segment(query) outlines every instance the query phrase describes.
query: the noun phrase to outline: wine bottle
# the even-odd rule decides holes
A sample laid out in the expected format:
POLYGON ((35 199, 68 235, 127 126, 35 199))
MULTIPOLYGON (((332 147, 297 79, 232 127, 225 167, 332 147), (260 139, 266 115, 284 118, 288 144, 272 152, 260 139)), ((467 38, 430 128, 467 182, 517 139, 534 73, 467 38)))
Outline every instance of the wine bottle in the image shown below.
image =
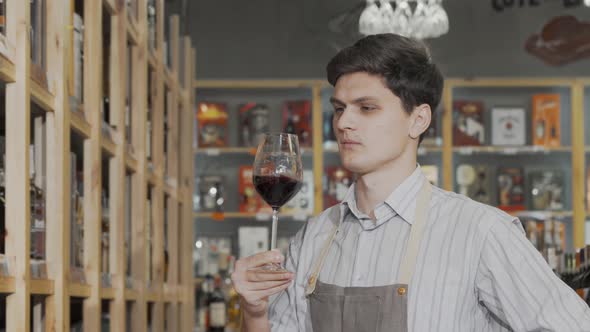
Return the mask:
POLYGON ((208 302, 209 314, 209 325, 207 331, 210 332, 221 332, 225 331, 226 319, 226 305, 225 298, 221 289, 221 277, 217 274, 214 279, 214 289, 210 294, 208 302))

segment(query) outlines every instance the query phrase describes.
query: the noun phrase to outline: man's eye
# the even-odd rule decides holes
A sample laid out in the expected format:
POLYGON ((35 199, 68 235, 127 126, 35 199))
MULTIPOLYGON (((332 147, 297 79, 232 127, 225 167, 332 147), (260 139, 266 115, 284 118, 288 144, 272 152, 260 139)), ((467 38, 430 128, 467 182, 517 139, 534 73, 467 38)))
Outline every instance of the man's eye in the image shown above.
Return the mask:
POLYGON ((365 112, 367 112, 372 111, 376 109, 374 106, 361 106, 361 110, 365 112))
POLYGON ((334 113, 340 113, 344 111, 344 108, 339 107, 335 107, 334 109, 334 113))

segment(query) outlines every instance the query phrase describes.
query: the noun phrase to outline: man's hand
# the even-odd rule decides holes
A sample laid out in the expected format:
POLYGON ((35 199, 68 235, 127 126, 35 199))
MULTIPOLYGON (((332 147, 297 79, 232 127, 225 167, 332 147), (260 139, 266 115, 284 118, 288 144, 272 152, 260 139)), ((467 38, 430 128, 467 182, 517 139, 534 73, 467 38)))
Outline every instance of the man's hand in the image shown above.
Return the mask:
POLYGON ((256 269, 270 263, 281 263, 285 258, 276 250, 264 252, 238 260, 235 265, 234 273, 232 273, 231 278, 234 288, 241 298, 241 302, 245 315, 252 317, 258 317, 266 315, 268 307, 268 297, 285 289, 288 288, 295 275, 291 272, 280 272, 260 269, 256 269))

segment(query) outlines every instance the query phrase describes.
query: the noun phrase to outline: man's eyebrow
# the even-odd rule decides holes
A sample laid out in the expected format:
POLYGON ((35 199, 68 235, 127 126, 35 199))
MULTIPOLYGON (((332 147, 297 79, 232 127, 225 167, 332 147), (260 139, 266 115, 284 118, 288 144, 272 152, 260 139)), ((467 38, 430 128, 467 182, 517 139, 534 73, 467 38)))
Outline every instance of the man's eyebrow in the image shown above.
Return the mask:
POLYGON ((345 105, 345 103, 334 97, 330 97, 330 103, 332 104, 345 105))
MULTIPOLYGON (((372 101, 376 101, 377 99, 376 97, 368 96, 364 96, 353 100, 352 103, 352 104, 356 104, 364 102, 372 101)), ((334 97, 330 97, 330 103, 334 104, 345 105, 346 105, 346 103, 334 97)))

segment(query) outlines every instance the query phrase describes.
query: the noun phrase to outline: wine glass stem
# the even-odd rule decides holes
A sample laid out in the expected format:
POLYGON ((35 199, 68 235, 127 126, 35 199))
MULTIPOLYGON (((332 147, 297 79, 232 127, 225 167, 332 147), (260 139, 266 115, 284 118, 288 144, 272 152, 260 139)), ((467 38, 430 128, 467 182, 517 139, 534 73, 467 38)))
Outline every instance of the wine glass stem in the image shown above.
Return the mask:
POLYGON ((278 215, 278 209, 273 209, 272 216, 271 236, 271 250, 276 248, 277 229, 278 215))

